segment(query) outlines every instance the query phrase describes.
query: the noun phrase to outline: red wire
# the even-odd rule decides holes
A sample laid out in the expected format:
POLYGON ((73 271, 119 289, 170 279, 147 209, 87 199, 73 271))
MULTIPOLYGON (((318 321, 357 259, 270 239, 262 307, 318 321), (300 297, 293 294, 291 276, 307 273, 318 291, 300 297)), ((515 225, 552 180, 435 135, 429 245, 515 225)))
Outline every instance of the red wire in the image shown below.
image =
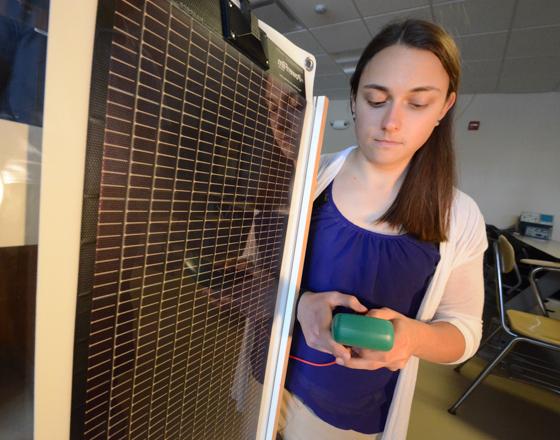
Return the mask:
POLYGON ((329 366, 336 365, 336 361, 321 364, 308 361, 292 355, 290 355, 289 358, 293 359, 312 366, 321 367, 325 367, 329 366))

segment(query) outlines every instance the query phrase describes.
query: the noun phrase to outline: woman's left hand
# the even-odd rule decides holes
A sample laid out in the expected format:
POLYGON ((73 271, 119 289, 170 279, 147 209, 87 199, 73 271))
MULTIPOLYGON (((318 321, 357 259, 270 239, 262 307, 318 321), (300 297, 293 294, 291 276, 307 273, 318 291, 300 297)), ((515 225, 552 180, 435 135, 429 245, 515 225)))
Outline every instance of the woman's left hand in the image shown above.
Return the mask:
POLYGON ((418 321, 407 317, 389 308, 383 308, 379 309, 373 309, 368 312, 366 316, 389 320, 392 322, 394 329, 394 344, 392 349, 388 352, 352 347, 352 357, 347 360, 339 362, 340 365, 355 369, 375 370, 381 368, 387 368, 392 371, 396 371, 403 368, 409 359, 414 354, 415 348, 415 331, 421 323, 418 321))

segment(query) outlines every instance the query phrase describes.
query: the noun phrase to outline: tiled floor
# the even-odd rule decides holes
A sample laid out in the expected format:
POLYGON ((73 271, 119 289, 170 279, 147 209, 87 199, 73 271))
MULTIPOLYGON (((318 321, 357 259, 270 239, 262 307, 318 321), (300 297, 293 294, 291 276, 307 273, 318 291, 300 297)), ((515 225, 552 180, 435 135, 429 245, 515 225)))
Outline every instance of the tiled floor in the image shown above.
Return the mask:
MULTIPOLYGON (((441 439, 466 440, 544 440, 560 438, 560 395, 548 390, 507 378, 498 370, 488 376, 473 392, 458 410, 456 415, 449 414, 447 410, 458 398, 487 364, 487 361, 475 357, 462 368, 460 373, 455 372, 453 366, 437 365, 425 362, 421 363, 409 429, 408 440, 437 440, 441 439)), ((560 319, 560 300, 550 297, 546 304, 552 318, 560 319)))
MULTIPOLYGON (((560 423, 560 396, 551 392, 492 374, 478 387, 459 409, 456 416, 450 415, 446 409, 455 401, 486 363, 478 359, 473 359, 462 368, 461 373, 454 372, 453 367, 421 362, 408 436, 408 440, 527 440, 550 440, 558 438, 560 423)), ((0 402, 0 439, 31 440, 32 416, 30 403, 21 392, 10 392, 9 384, 3 383, 3 398, 0 402)))
MULTIPOLYGON (((499 374, 491 374, 473 393, 459 409, 456 416, 448 414, 447 409, 462 393, 486 364, 482 359, 474 358, 463 367, 460 373, 453 371, 454 367, 421 362, 409 429, 408 440, 539 440, 558 439, 560 430, 560 395, 540 388, 503 377, 499 374)), ((21 380, 10 379, 6 371, 0 374, 0 439, 19 440, 28 440, 32 438, 32 412, 31 399, 23 393, 21 380)), ((553 310, 550 316, 560 320, 560 301, 551 299, 547 304, 547 308, 553 310)))
POLYGON ((420 371, 412 411, 408 440, 497 440, 540 440, 557 439, 560 427, 560 395, 549 391, 493 374, 487 377, 463 404, 458 410, 455 416, 448 413, 447 409, 462 393, 487 363, 476 358, 465 365, 459 374, 450 366, 438 365, 421 362, 420 371))

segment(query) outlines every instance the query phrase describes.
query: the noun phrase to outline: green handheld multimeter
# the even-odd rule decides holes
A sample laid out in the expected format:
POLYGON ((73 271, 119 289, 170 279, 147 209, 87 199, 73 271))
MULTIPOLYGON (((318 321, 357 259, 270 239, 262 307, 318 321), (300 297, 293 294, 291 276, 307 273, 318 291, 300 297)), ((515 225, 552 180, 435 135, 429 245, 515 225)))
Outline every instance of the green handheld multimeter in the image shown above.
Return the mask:
POLYGON ((388 351, 392 349, 394 341, 394 331, 392 323, 387 320, 355 314, 339 313, 334 316, 332 323, 332 335, 334 340, 339 343, 345 345, 381 351, 388 351))

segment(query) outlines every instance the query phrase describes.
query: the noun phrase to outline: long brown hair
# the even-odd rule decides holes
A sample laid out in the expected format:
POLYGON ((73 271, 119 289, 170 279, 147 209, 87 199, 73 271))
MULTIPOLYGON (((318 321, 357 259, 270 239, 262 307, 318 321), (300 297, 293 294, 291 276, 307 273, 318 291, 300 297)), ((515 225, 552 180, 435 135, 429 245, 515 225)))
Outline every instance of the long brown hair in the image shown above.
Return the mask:
MULTIPOLYGON (((404 181, 394 202, 377 222, 385 222, 394 227, 401 228, 421 240, 432 242, 442 242, 448 239, 451 210, 456 179, 453 145, 453 106, 435 128, 426 142, 415 154, 411 160, 404 181)), ((392 45, 399 44, 418 49, 428 50, 438 57, 449 77, 449 87, 447 91, 447 97, 458 90, 460 77, 460 58, 458 49, 451 36, 440 27, 427 21, 412 19, 393 23, 384 27, 373 39, 365 49, 350 80, 352 97, 355 101, 362 72, 368 63, 378 52, 392 45)))

